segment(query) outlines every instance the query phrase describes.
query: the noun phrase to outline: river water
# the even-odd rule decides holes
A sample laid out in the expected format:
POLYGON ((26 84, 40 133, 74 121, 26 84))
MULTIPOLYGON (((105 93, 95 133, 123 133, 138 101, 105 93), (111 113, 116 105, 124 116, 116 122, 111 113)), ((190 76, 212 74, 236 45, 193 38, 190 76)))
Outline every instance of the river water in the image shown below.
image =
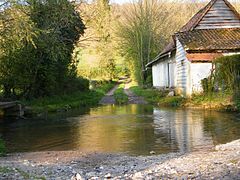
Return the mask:
POLYGON ((4 123, 0 124, 0 132, 3 138, 7 143, 7 147, 10 152, 58 151, 67 150, 79 150, 85 152, 120 153, 125 153, 131 155, 149 155, 149 151, 154 151, 159 154, 174 152, 185 152, 208 149, 218 144, 226 143, 240 138, 240 115, 232 113, 223 113, 212 111, 206 111, 185 109, 159 108, 148 105, 133 105, 119 106, 111 105, 109 106, 102 106, 95 108, 88 108, 50 115, 44 117, 32 119, 13 121, 10 120, 4 123))

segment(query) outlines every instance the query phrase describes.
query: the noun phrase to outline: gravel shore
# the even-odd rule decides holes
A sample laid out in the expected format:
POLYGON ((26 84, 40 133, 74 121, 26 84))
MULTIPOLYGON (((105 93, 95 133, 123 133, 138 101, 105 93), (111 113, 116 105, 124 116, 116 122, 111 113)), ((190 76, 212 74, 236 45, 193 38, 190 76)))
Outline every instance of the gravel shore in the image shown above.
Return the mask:
POLYGON ((50 152, 25 153, 17 154, 11 154, 6 157, 0 158, 0 179, 53 179, 51 180, 62 179, 64 180, 71 179, 240 179, 240 140, 238 140, 227 144, 216 146, 214 150, 208 151, 194 152, 185 154, 175 153, 163 155, 157 155, 145 157, 134 157, 118 154, 100 154, 96 153, 86 154, 76 151, 50 152), (77 174, 74 178, 73 176, 77 174))

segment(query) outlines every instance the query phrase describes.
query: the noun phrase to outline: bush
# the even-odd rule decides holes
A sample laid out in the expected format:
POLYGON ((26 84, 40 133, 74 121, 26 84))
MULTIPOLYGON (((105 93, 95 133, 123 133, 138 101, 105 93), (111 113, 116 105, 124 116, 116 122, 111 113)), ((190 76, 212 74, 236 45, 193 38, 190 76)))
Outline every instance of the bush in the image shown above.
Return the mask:
POLYGON ((205 78, 201 80, 201 84, 203 89, 203 92, 206 94, 214 92, 214 84, 215 84, 214 80, 213 75, 211 75, 207 78, 205 78))
POLYGON ((223 87, 226 87, 226 89, 233 93, 233 99, 239 110, 240 108, 239 104, 240 100, 240 55, 234 55, 232 56, 228 56, 222 57, 220 58, 215 61, 216 67, 216 72, 215 70, 217 84, 223 87))
POLYGON ((216 69, 215 71, 216 81, 218 84, 219 85, 225 86, 228 89, 232 91, 233 91, 238 87, 239 89, 240 84, 239 80, 240 72, 240 55, 235 55, 231 56, 228 56, 222 57, 218 59, 215 61, 216 69))
POLYGON ((146 87, 152 87, 153 81, 152 83, 153 77, 152 79, 152 74, 150 75, 148 75, 145 82, 146 83, 146 87))

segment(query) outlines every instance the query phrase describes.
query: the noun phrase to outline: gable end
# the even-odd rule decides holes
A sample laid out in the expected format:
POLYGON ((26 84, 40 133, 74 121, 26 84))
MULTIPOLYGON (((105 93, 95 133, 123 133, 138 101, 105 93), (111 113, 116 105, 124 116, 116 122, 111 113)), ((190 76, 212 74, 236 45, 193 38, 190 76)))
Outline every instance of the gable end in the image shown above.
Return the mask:
POLYGON ((196 29, 210 29, 229 28, 240 28, 240 17, 236 10, 234 8, 228 1, 224 0, 215 0, 215 1, 202 18, 198 23, 195 28, 196 29))

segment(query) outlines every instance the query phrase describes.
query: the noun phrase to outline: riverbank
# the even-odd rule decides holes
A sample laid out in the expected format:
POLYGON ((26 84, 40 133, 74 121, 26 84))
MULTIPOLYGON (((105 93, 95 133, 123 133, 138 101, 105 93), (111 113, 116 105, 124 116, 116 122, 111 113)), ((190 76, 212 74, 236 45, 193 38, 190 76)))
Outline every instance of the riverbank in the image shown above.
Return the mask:
POLYGON ((173 95, 168 96, 168 92, 167 91, 152 89, 145 89, 138 86, 134 86, 130 88, 134 93, 145 98, 148 102, 154 105, 169 107, 180 107, 198 109, 218 110, 219 111, 239 111, 240 109, 239 103, 235 104, 232 99, 232 95, 228 93, 225 94, 221 93, 214 93, 206 95, 195 95, 190 98, 185 98, 181 96, 171 96, 173 95))
POLYGON ((178 178, 189 179, 240 179, 240 139, 227 144, 216 146, 215 149, 199 151, 185 154, 175 153, 170 154, 144 157, 145 156, 134 157, 118 154, 97 154, 95 153, 87 154, 77 151, 47 152, 26 153, 18 154, 11 154, 6 157, 0 158, 0 179, 69 179, 77 173, 84 179, 159 179, 163 178, 168 179, 174 179, 178 178))
POLYGON ((24 101, 23 103, 28 107, 27 109, 27 113, 32 113, 45 112, 49 112, 66 111, 70 109, 79 108, 79 107, 92 106, 98 105, 98 104, 101 99, 110 89, 114 87, 115 83, 116 82, 105 82, 93 88, 92 90, 80 92, 75 92, 75 93, 50 97, 46 97, 33 100, 29 101, 24 101))

